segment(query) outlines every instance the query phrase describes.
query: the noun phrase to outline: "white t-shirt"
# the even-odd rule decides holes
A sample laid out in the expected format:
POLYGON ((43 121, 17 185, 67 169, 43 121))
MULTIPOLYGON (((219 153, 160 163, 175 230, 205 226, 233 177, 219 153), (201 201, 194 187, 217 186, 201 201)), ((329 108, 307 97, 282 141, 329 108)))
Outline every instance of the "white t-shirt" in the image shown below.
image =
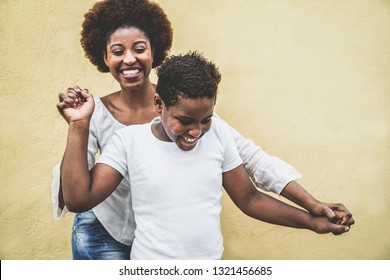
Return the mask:
MULTIPOLYGON (((220 119, 213 119, 210 130, 200 139, 194 149, 189 151, 181 151, 174 142, 166 142, 156 139, 151 130, 151 123, 143 125, 133 125, 117 131, 105 148, 97 162, 106 164, 116 169, 130 181, 132 196, 132 205, 137 225, 131 253, 131 259, 220 259, 223 252, 223 240, 220 225, 222 173, 238 167, 242 162, 228 127, 220 119)), ((159 122, 160 118, 156 118, 153 122, 159 122)))
MULTIPOLYGON (((301 177, 301 176, 294 168, 284 161, 275 156, 271 156, 266 153, 252 141, 243 137, 235 130, 229 126, 230 131, 234 139, 245 169, 257 187, 279 194, 288 183, 301 177)), ((131 245, 134 237, 135 224, 131 204, 131 194, 129 190, 129 183, 124 179, 118 188, 103 202, 94 208, 93 211, 104 227, 115 240, 127 245, 131 245)), ((126 126, 117 121, 107 109, 102 102, 100 98, 94 98, 95 102, 95 108, 91 119, 88 146, 88 157, 89 169, 95 164, 95 158, 99 151, 103 151, 108 141, 115 131, 126 126)), ((59 219, 69 212, 66 208, 60 209, 58 200, 60 184, 60 162, 53 169, 53 179, 51 185, 51 194, 53 209, 53 215, 55 219, 59 219)), ((219 118, 215 113, 213 119, 219 118)))

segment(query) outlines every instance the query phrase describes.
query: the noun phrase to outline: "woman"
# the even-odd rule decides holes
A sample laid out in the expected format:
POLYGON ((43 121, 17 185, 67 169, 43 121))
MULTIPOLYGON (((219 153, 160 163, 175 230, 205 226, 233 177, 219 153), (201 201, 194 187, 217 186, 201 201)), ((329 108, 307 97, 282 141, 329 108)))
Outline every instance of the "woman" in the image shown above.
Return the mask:
MULTIPOLYGON (((149 78, 151 70, 160 65, 169 52, 172 41, 172 28, 163 10, 156 3, 145 0, 106 0, 97 2, 86 15, 83 23, 81 43, 88 58, 102 72, 110 72, 120 85, 120 91, 109 94, 101 98, 95 98, 95 109, 90 124, 88 150, 89 168, 93 166, 96 154, 103 149, 111 135, 118 129, 128 125, 150 122, 156 115, 153 104, 155 89, 149 78)), ((134 235, 135 224, 132 213, 129 183, 124 179, 112 195, 90 211, 76 214, 72 234, 72 250, 74 259, 129 259, 131 246, 134 235)), ((351 226, 354 222, 349 211, 341 204, 319 202, 294 181, 300 177, 299 173, 288 164, 275 157, 271 157, 265 153, 251 141, 244 138, 231 127, 231 131, 247 172, 257 186, 282 195, 306 209, 314 215, 327 217, 335 222, 351 226)), ((59 165, 54 168, 54 177, 52 187, 54 214, 58 218, 67 211, 62 200, 59 165)), ((76 93, 81 91, 79 87, 69 88, 65 94, 60 94, 57 106, 60 112, 71 102, 76 93)))

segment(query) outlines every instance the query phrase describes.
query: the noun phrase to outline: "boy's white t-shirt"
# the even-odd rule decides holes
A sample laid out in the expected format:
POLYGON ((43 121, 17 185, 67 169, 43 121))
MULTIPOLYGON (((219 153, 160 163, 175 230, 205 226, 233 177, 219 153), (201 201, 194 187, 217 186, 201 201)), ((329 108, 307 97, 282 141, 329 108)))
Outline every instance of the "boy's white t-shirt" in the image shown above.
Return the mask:
POLYGON ((223 252, 223 240, 220 225, 220 217, 221 207, 220 200, 222 193, 222 173, 234 169, 242 163, 232 136, 227 125, 221 120, 214 118, 211 128, 198 142, 195 148, 190 151, 181 151, 174 142, 166 142, 159 140, 152 134, 151 127, 152 123, 160 121, 158 117, 151 123, 143 125, 134 125, 118 130, 105 148, 97 162, 106 164, 116 169, 130 181, 134 214, 137 226, 130 259, 220 259, 223 252))
MULTIPOLYGON (((251 140, 245 138, 233 128, 229 126, 230 132, 235 140, 235 144, 243 161, 244 168, 258 188, 280 194, 287 183, 293 180, 299 179, 301 176, 294 168, 279 158, 267 154, 251 140)), ((131 197, 129 184, 125 178, 116 190, 108 198, 93 209, 96 216, 112 237, 119 242, 127 245, 131 245, 134 237, 135 224, 131 202, 131 197)), ((117 121, 107 109, 99 98, 95 98, 95 109, 91 120, 88 144, 88 158, 89 168, 92 168, 95 163, 95 157, 99 150, 104 150, 107 143, 116 130, 126 127, 117 121)), ((53 178, 51 186, 51 192, 54 218, 59 219, 65 215, 68 211, 65 206, 63 210, 59 208, 60 175, 60 162, 53 169, 53 178)), ((220 119, 215 112, 213 119, 220 119)))

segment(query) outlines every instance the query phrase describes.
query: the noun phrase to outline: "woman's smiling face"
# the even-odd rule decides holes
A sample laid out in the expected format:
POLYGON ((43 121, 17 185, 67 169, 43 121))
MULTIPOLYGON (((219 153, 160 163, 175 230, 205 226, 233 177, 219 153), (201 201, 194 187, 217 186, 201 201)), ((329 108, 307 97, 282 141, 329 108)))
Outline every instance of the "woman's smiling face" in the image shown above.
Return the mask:
POLYGON ((105 62, 114 78, 119 82, 122 88, 133 90, 138 89, 144 85, 146 81, 149 81, 149 75, 152 69, 153 55, 153 51, 148 37, 139 29, 135 27, 120 27, 112 33, 107 43, 106 51, 104 55, 105 62))

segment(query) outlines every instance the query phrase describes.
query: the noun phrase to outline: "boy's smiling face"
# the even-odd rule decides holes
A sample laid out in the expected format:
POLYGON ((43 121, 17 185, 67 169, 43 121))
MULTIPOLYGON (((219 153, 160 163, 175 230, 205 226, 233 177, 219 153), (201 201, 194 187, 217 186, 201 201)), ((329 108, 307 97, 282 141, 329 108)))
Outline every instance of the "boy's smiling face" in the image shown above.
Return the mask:
POLYGON ((155 103, 157 111, 161 117, 161 122, 153 131, 156 137, 164 141, 170 141, 175 142, 180 149, 184 151, 188 151, 194 148, 201 137, 210 129, 212 121, 213 112, 215 104, 215 99, 206 97, 198 98, 194 99, 186 98, 180 95, 177 103, 167 108, 157 93, 155 96, 155 103))

